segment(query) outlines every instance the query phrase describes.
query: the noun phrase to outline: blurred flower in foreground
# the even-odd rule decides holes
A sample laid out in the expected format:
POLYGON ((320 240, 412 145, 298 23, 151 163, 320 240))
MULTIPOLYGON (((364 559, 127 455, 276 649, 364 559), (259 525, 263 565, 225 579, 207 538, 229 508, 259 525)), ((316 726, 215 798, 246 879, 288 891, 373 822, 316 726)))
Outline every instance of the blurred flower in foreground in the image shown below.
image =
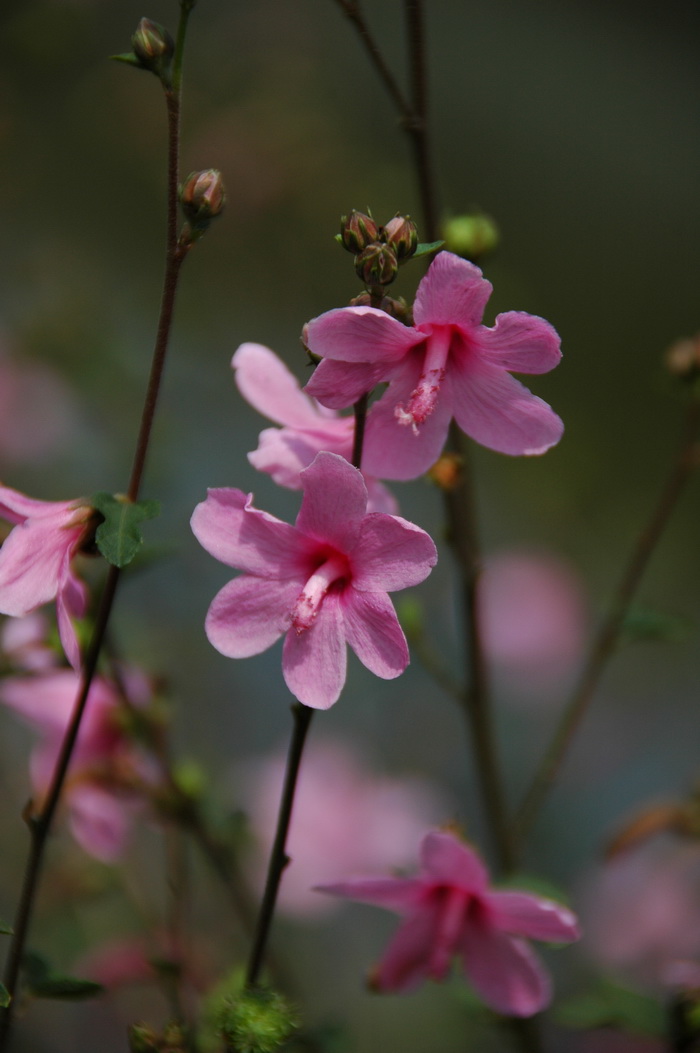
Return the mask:
POLYGON ((576 668, 582 656, 587 636, 587 613, 583 587, 573 568, 564 561, 551 554, 515 550, 501 552, 486 557, 479 588, 479 597, 484 647, 488 657, 514 684, 532 693, 560 687, 576 668))
POLYGON ((490 890, 485 865, 468 845, 449 833, 435 830, 424 837, 420 849, 422 870, 417 877, 358 879, 316 887, 321 891, 395 911, 405 917, 372 977, 372 986, 380 991, 409 992, 425 979, 442 980, 447 977, 453 958, 459 957, 469 980, 484 1002, 502 1015, 529 1016, 542 1010, 551 1000, 550 978, 525 939, 567 943, 579 938, 575 915, 559 904, 525 892, 490 890))
POLYGON ((47 366, 38 363, 15 359, 0 350, 0 462, 24 463, 55 455, 65 449, 75 430, 76 408, 69 389, 57 374, 47 366))
POLYGON ((0 630, 0 648, 4 657, 13 670, 21 670, 25 672, 38 672, 57 667, 63 662, 57 648, 51 647, 47 639, 49 631, 49 623, 44 613, 37 611, 23 617, 7 619, 0 630))
POLYGON ((87 589, 72 569, 72 559, 91 539, 91 532, 96 524, 94 508, 79 499, 71 501, 44 501, 33 499, 7 487, 0 486, 0 516, 15 525, 0 547, 0 613, 13 616, 23 616, 55 598, 60 639, 69 662, 76 669, 80 664, 79 644, 71 618, 79 618, 85 613, 87 602, 87 589))
MULTIPOLYGON (((311 464, 318 453, 324 451, 335 453, 351 462, 355 424, 353 416, 340 417, 334 410, 327 409, 302 392, 296 379, 274 352, 259 344, 243 343, 231 359, 237 385, 244 398, 260 413, 284 427, 266 429, 260 433, 258 449, 247 455, 250 463, 258 470, 269 474, 278 485, 295 490, 303 488, 299 473, 311 464)), ((363 474, 368 492, 368 511, 398 513, 398 503, 390 492, 377 480, 363 474)))
POLYGON ((482 324, 483 313, 492 288, 478 267, 444 250, 436 256, 418 288, 413 310, 415 326, 407 326, 373 307, 350 307, 332 310, 307 323, 306 346, 323 358, 305 390, 330 408, 343 409, 381 382, 389 381, 388 389, 374 406, 367 424, 367 454, 363 465, 374 475, 387 479, 412 479, 428 470, 443 450, 452 416, 461 430, 477 442, 496 451, 516 456, 541 454, 560 440, 564 424, 551 408, 512 376, 510 371, 535 375, 553 370, 561 358, 559 335, 546 320, 523 312, 500 313, 491 329, 482 324))
MULTIPOLYGON (((407 865, 414 859, 416 841, 425 830, 445 816, 448 806, 434 786, 422 779, 380 777, 369 770, 358 749, 353 750, 345 742, 326 740, 310 744, 300 773, 287 850, 292 862, 284 875, 279 898, 280 910, 301 916, 326 913, 336 908, 335 901, 317 895, 312 885, 333 875, 407 865)), ((245 765, 238 792, 259 842, 253 861, 257 881, 263 882, 275 828, 285 767, 285 750, 245 765)))
MULTIPOLYGON (((93 681, 69 772, 64 798, 68 810, 71 833, 87 853, 105 862, 114 862, 123 852, 133 816, 140 806, 141 797, 134 791, 153 776, 148 761, 124 730, 119 693, 115 685, 101 676, 93 681)), ((0 701, 16 712, 24 722, 39 733, 40 739, 30 758, 30 775, 35 792, 40 798, 48 789, 65 731, 72 713, 80 682, 78 674, 69 669, 59 669, 33 676, 11 677, 0 680, 0 701)), ((131 705, 143 707, 150 698, 150 686, 143 674, 128 672, 124 678, 131 705)))
POLYGON ((643 984, 658 990, 668 986, 686 986, 678 980, 694 972, 689 966, 700 961, 700 844, 661 837, 617 857, 603 866, 587 881, 582 898, 582 912, 587 938, 585 947, 594 958, 629 981, 643 984))
POLYGON ((397 516, 367 512, 368 495, 361 473, 338 455, 323 452, 302 474, 304 498, 294 527, 252 507, 253 495, 234 489, 212 489, 194 511, 191 522, 194 534, 209 554, 244 573, 224 587, 213 600, 204 625, 210 643, 227 657, 242 658, 262 653, 284 635, 282 670, 287 687, 299 701, 314 708, 327 709, 337 701, 346 679, 347 643, 370 672, 386 680, 401 675, 409 661, 407 644, 388 593, 423 582, 438 559, 435 545, 427 533, 397 516))

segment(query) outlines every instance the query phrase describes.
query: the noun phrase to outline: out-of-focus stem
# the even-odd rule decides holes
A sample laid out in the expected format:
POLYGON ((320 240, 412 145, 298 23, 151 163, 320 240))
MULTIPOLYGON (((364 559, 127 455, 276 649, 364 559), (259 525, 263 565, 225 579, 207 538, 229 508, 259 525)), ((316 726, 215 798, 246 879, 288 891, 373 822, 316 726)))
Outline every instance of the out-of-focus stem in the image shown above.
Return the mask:
POLYGON ((257 923, 256 932, 247 970, 246 985, 252 988, 258 984, 282 875, 290 860, 286 853, 286 845, 299 772, 304 746, 314 710, 296 702, 292 707, 294 725, 288 753, 286 770, 275 837, 271 851, 266 883, 257 923))
POLYGON ((529 834, 546 797, 556 779, 580 724, 591 703, 603 671, 617 644, 631 603, 654 551, 686 485, 700 462, 698 440, 700 429, 700 401, 695 397, 688 407, 683 438, 657 502, 633 549, 616 589, 608 611, 595 636, 577 685, 561 717, 515 819, 515 835, 521 846, 529 834))
POLYGON ((415 171, 417 176, 423 216, 423 230, 425 239, 431 243, 437 237, 437 224, 435 212, 435 198, 429 142, 428 105, 424 20, 422 0, 404 0, 409 44, 409 68, 412 96, 411 114, 404 120, 404 126, 413 146, 415 171))

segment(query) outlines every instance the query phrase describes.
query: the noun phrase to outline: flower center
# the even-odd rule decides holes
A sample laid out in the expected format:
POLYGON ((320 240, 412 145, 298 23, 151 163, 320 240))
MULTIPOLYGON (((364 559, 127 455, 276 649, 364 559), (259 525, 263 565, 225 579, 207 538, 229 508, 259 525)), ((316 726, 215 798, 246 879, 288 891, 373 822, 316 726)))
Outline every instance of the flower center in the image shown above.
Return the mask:
POLYGON ((435 408, 441 383, 444 381, 451 340, 451 329, 447 325, 435 328, 428 338, 423 366, 417 386, 410 395, 407 406, 398 403, 393 413, 400 424, 411 425, 414 434, 418 434, 418 425, 422 424, 435 408))
POLYGON ((298 634, 312 627, 322 605, 324 598, 332 584, 348 575, 348 565, 345 557, 336 553, 319 566, 307 581, 292 610, 292 624, 298 634))

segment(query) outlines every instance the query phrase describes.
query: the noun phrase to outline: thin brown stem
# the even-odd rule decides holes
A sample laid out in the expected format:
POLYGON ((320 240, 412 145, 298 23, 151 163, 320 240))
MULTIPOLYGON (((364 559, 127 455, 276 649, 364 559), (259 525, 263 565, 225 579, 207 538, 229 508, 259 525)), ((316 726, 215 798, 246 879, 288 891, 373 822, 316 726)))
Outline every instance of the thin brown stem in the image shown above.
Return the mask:
POLYGON ((478 590, 481 571, 481 561, 472 486, 467 465, 467 447, 462 435, 453 425, 450 437, 451 448, 457 452, 463 466, 462 479, 457 487, 445 491, 445 502, 450 542, 457 562, 465 621, 466 688, 462 700, 470 730, 479 784, 498 863, 502 870, 512 870, 513 850, 510 838, 498 758, 491 720, 488 679, 481 636, 478 606, 478 590))
POLYGON ((515 834, 520 846, 529 834, 545 799, 556 779, 579 727, 592 701, 602 674, 618 643, 633 598, 666 526, 689 480, 700 462, 698 439, 700 428, 700 402, 694 399, 688 408, 683 439, 656 504, 633 549, 615 591, 608 611, 595 636, 577 685, 561 717, 516 817, 515 834))
POLYGON ((424 18, 422 0, 404 0, 408 32, 409 70, 412 95, 412 114, 404 123, 405 129, 412 142, 415 169, 418 181, 423 218, 423 235, 426 241, 434 241, 437 236, 437 222, 435 212, 435 198, 429 142, 428 99, 424 18))
POLYGON ((380 49, 371 33, 360 7, 359 0, 337 0, 338 5, 354 26, 367 53, 386 90, 404 121, 408 123, 412 120, 414 115, 410 106, 386 62, 380 49))
POLYGON ((275 837, 271 851, 265 888, 258 918, 254 942, 249 961, 246 980, 247 987, 253 987, 258 984, 263 964, 271 923, 273 918, 282 875, 290 860, 285 851, 293 807, 297 782, 304 746, 314 710, 298 702, 291 707, 294 723, 287 759, 287 763, 275 837))

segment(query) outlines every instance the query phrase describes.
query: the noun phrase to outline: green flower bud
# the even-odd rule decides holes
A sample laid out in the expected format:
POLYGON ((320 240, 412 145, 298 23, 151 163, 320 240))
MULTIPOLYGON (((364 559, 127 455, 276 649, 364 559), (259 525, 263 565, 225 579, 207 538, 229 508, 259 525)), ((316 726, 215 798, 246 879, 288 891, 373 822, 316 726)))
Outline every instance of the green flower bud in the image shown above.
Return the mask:
POLYGON ((231 1043, 238 1053, 273 1053, 282 1046, 299 1026, 298 1014, 282 995, 270 989, 245 990, 234 999, 225 997, 218 1013, 219 1027, 226 1041, 231 1043))
POLYGON ((406 259, 414 254, 418 245, 418 234, 416 225, 408 216, 397 215, 383 226, 383 238, 394 250, 398 260, 406 259))
POLYGON ((211 221, 222 213, 225 203, 225 192, 221 173, 214 169, 210 169, 191 173, 180 188, 180 204, 187 219, 196 229, 205 229, 211 221))
POLYGON ((128 1037, 130 1053, 158 1053, 159 1047, 159 1038, 157 1034, 150 1026, 143 1024, 134 1024, 129 1028, 128 1037))
POLYGON ((163 80, 168 78, 175 47, 173 39, 167 29, 161 25, 146 18, 142 17, 132 38, 132 48, 141 68, 151 71, 163 80))
POLYGON ((445 243, 444 248, 468 260, 475 260, 493 250, 498 245, 500 238, 499 230, 494 220, 483 212, 453 217, 444 223, 442 233, 445 243))
POLYGON ((398 261, 392 246, 376 243, 369 246, 355 257, 355 269, 358 276, 368 287, 387 285, 394 281, 398 272, 398 261))
POLYGON ((370 216, 354 210, 348 216, 343 216, 341 220, 340 233, 340 241, 347 250, 355 254, 360 253, 379 238, 379 227, 370 216))

